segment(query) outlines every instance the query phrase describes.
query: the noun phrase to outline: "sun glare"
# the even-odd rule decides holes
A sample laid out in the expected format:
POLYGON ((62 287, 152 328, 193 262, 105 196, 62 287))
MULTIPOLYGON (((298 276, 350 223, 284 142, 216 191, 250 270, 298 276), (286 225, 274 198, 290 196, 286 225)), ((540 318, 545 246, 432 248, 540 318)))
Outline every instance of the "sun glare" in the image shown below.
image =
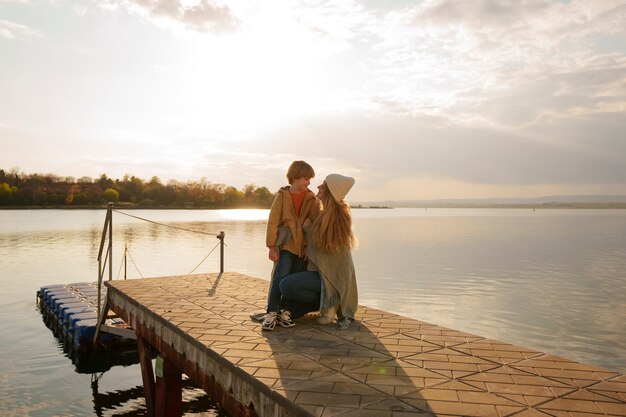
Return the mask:
POLYGON ((313 113, 326 108, 329 95, 325 91, 324 75, 326 70, 328 55, 325 44, 309 38, 311 34, 301 30, 288 36, 267 24, 216 40, 199 37, 185 52, 183 61, 178 68, 177 76, 181 84, 178 97, 194 114, 193 118, 199 123, 211 124, 212 129, 221 130, 241 129, 246 128, 250 130, 268 127, 304 114, 313 113))
POLYGON ((221 218, 225 220, 246 221, 251 221, 266 220, 268 215, 268 210, 262 209, 233 209, 231 210, 219 210, 218 214, 221 218))

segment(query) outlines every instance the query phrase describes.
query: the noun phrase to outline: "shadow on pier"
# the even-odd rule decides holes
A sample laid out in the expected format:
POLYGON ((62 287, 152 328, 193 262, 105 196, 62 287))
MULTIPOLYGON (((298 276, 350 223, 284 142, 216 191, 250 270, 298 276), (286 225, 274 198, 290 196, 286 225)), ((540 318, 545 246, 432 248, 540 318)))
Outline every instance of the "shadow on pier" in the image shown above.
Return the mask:
POLYGON ((255 371, 255 376, 260 375, 265 383, 294 403, 314 415, 340 415, 346 417, 369 416, 387 416, 394 412, 407 413, 414 415, 429 415, 418 391, 430 384, 439 383, 445 380, 442 376, 424 369, 417 369, 412 365, 401 360, 403 356, 431 350, 437 350, 437 346, 415 340, 410 349, 404 351, 398 343, 399 333, 386 329, 374 323, 384 315, 393 315, 361 306, 356 320, 346 329, 340 329, 335 325, 318 325, 313 314, 298 319, 296 327, 288 329, 278 328, 272 332, 263 332, 261 336, 270 344, 272 356, 269 360, 248 360, 243 367, 251 371, 256 367, 262 367, 267 364, 270 370, 255 371))

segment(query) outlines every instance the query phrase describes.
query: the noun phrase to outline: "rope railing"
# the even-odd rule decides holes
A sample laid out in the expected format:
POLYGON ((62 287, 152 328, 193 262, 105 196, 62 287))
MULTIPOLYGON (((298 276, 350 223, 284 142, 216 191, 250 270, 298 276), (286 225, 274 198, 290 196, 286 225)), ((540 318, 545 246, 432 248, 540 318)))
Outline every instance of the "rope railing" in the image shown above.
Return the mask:
MULTIPOLYGON (((143 274, 142 274, 137 265, 126 243, 120 266, 118 270, 117 279, 119 279, 121 274, 122 267, 124 267, 124 279, 127 279, 127 258, 130 258, 132 264, 137 272, 141 278, 144 278, 143 274)), ((214 251, 220 244, 219 241, 209 252, 191 271, 186 274, 190 275, 198 269, 214 251)))
POLYGON ((117 277, 119 279, 121 272, 122 267, 124 267, 124 280, 128 279, 127 278, 127 258, 130 258, 131 262, 135 268, 135 269, 140 276, 141 278, 145 278, 139 269, 128 248, 128 246, 125 242, 125 246, 124 251, 118 272, 117 277))
MULTIPOLYGON (((213 252, 220 245, 220 274, 224 273, 224 243, 225 233, 222 231, 218 234, 197 230, 179 227, 162 223, 113 209, 113 203, 108 203, 98 255, 97 259, 98 263, 98 298, 97 302, 98 316, 98 324, 94 341, 96 341, 100 326, 104 321, 102 315, 107 313, 101 305, 102 285, 105 270, 108 262, 109 276, 109 281, 113 280, 113 263, 112 259, 113 245, 112 213, 116 212, 123 215, 160 226, 193 233, 216 236, 219 242, 188 275, 192 274, 213 252), (105 243, 108 243, 106 252, 104 252, 105 243)), ((126 254, 130 257, 132 263, 139 274, 143 278, 126 244, 125 243, 124 255, 118 273, 118 279, 120 274, 122 265, 125 267, 124 279, 126 279, 126 254)))
MULTIPOLYGON (((223 241, 223 239, 221 239, 221 241, 214 247, 211 250, 196 267, 190 271, 187 275, 191 275, 197 268, 201 266, 204 262, 211 254, 223 241)), ((223 272, 222 270, 221 272, 223 272)))
POLYGON ((161 223, 138 216, 132 215, 128 213, 114 209, 113 211, 120 214, 133 218, 151 223, 157 225, 174 229, 179 230, 195 233, 207 235, 212 235, 217 236, 217 234, 198 230, 184 228, 166 224, 165 223, 161 223))

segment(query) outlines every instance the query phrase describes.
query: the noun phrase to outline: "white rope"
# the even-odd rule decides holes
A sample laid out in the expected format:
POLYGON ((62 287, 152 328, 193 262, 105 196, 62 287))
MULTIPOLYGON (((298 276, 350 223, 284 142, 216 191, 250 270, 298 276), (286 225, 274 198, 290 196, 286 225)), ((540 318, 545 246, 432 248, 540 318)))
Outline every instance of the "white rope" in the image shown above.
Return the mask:
POLYGON ((115 279, 119 279, 121 272, 122 267, 124 263, 124 257, 126 255, 127 251, 125 248, 124 256, 123 255, 121 261, 120 266, 118 272, 117 278, 115 279))
POLYGON ((197 266, 191 271, 186 275, 190 275, 206 260, 217 247, 218 245, 219 247, 220 242, 218 242, 218 244, 212 249, 211 250, 197 266))
MULTIPOLYGON (((197 230, 183 228, 165 224, 137 216, 126 213, 118 210, 113 209, 112 211, 114 211, 123 215, 137 219, 161 226, 184 231, 206 235, 216 236, 216 234, 197 230)), ((201 266, 212 253, 222 242, 220 240, 216 245, 202 260, 197 266, 190 271, 187 275, 191 275, 197 268, 201 266)), ((127 253, 139 275, 143 278, 142 274, 139 270, 129 250, 125 247, 125 254, 127 253)), ((118 272, 118 279, 121 272, 122 263, 118 272)))
POLYGON ((128 253, 128 254, 131 260, 131 261, 135 267, 135 268, 140 275, 142 277, 140 278, 144 278, 142 274, 139 270, 129 250, 128 253))
POLYGON ((189 232, 202 234, 207 235, 212 235, 214 236, 218 234, 213 233, 196 230, 183 228, 175 226, 169 225, 144 218, 126 213, 118 210, 113 209, 113 211, 114 211, 123 215, 154 224, 161 226, 175 229, 189 232))

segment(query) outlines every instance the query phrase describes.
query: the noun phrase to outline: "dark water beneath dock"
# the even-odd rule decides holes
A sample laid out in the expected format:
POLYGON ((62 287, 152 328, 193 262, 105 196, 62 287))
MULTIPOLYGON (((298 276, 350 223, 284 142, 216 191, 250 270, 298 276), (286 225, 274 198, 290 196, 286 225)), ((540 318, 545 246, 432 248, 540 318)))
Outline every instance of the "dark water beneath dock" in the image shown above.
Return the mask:
MULTIPOLYGON (((404 209, 384 210, 354 209, 355 230, 361 246, 354 253, 361 303, 414 318, 626 373, 626 210, 598 210, 404 209)), ((97 256, 105 210, 29 210, 25 211, 0 211, 0 308, 2 337, 0 341, 0 415, 62 416, 145 415, 141 377, 138 365, 116 366, 101 374, 78 373, 62 346, 45 325, 35 303, 35 292, 44 285, 97 280, 97 256)), ((140 221, 114 213, 114 278, 123 278, 122 254, 126 243, 131 254, 126 269, 129 278, 187 274, 199 265, 195 273, 219 271, 218 249, 200 263, 219 241, 213 236, 191 233, 140 221)), ((226 270, 267 278, 271 268, 264 245, 266 210, 235 210, 221 211, 175 210, 171 211, 131 211, 135 215, 178 227, 213 233, 226 232, 226 270)), ((184 391, 185 415, 218 416, 214 403, 189 382, 184 391)))

